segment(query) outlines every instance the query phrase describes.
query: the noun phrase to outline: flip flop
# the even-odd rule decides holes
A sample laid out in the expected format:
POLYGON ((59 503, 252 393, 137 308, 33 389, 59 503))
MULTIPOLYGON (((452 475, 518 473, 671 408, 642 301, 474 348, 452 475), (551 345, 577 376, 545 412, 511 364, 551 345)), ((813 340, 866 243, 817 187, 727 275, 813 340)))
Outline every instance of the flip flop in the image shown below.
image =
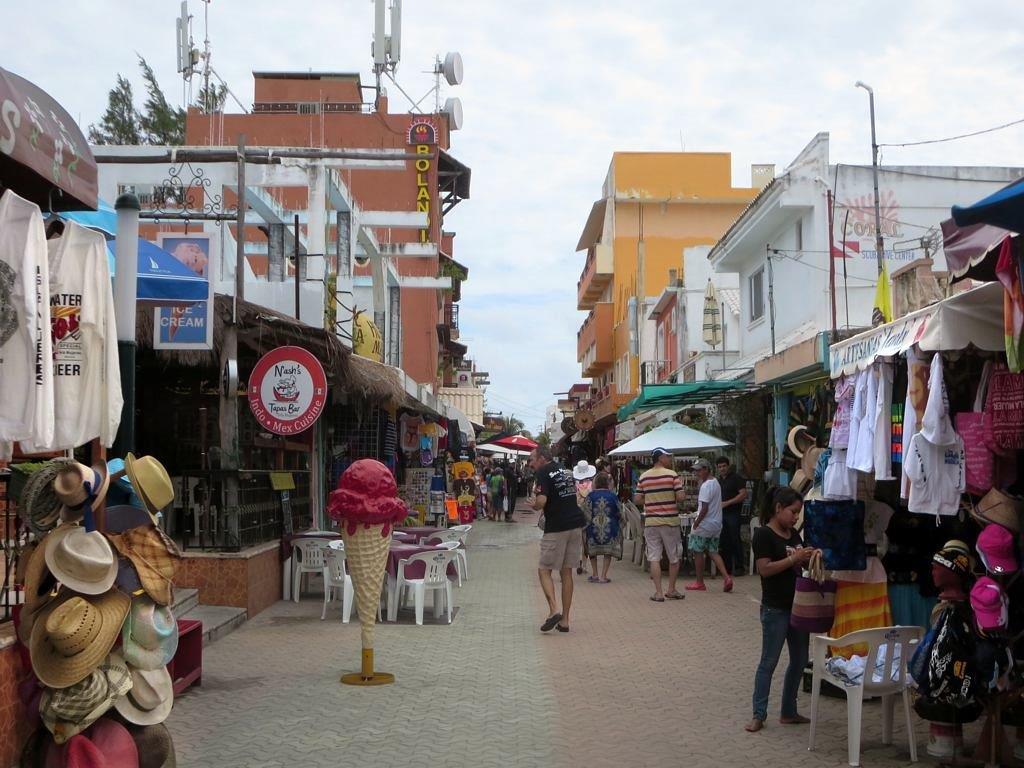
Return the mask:
POLYGON ((665 597, 652 596, 651 595, 650 600, 656 602, 665 602, 665 597))
POLYGON ((557 631, 560 632, 564 633, 568 633, 570 630, 568 626, 564 626, 560 624, 557 624, 556 627, 557 631))
POLYGON ((595 583, 599 582, 601 580, 597 577, 593 576, 588 576, 587 579, 588 582, 595 583))
POLYGON ((685 599, 685 595, 677 592, 675 593, 669 593, 664 596, 668 599, 677 600, 685 599))
POLYGON ((541 626, 540 628, 542 632, 548 632, 556 626, 562 617, 561 613, 556 613, 548 618, 541 626))
POLYGON ((611 582, 611 578, 605 578, 601 579, 597 579, 599 583, 606 584, 611 582))

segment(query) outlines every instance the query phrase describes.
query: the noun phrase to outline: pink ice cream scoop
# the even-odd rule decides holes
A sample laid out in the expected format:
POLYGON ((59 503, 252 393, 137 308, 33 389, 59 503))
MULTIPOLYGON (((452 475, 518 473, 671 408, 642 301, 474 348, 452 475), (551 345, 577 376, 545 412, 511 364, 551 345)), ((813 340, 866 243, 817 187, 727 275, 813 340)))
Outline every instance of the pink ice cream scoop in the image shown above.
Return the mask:
POLYGON ((381 462, 371 459, 362 459, 353 463, 340 477, 337 490, 331 492, 327 504, 327 513, 333 520, 346 522, 349 534, 354 534, 358 524, 383 526, 381 536, 389 537, 391 526, 404 520, 408 514, 407 506, 398 496, 397 484, 391 471, 381 462))

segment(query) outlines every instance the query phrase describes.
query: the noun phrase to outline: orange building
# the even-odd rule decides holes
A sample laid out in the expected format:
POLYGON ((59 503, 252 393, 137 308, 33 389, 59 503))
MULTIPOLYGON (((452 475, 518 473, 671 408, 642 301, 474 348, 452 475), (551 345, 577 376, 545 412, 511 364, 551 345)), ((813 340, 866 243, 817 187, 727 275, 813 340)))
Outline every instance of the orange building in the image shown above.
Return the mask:
MULTIPOLYGON (((435 256, 395 257, 398 274, 413 277, 452 276, 453 289, 401 288, 402 368, 421 385, 440 386, 467 350, 457 342, 457 303, 461 283, 468 271, 453 260, 454 233, 442 231, 444 213, 469 194, 470 170, 448 154, 451 131, 445 114, 389 113, 386 95, 369 104, 363 94, 375 95, 373 87, 363 86, 357 73, 295 72, 256 72, 253 110, 247 114, 207 114, 192 108, 187 114, 186 145, 234 145, 242 134, 248 146, 341 149, 392 149, 423 155, 407 162, 403 171, 343 170, 341 176, 361 210, 425 212, 429 221, 428 229, 381 228, 374 231, 381 245, 404 243, 437 244, 435 256), (410 128, 426 119, 434 126, 434 139, 421 144, 410 128)), ((306 190, 299 188, 276 190, 276 202, 288 211, 303 211, 307 208, 306 190)), ((267 273, 267 261, 250 257, 250 263, 258 275, 267 273)), ((333 228, 330 224, 326 242, 333 242, 333 228)))
POLYGON ((760 186, 733 188, 730 153, 636 152, 615 152, 599 200, 594 204, 576 249, 588 254, 578 284, 577 309, 588 312, 577 334, 578 356, 583 376, 592 378, 591 405, 599 428, 614 425, 616 410, 637 394, 641 383, 641 367, 646 361, 657 365, 655 335, 647 326, 647 304, 655 302, 669 283, 670 271, 682 270, 684 247, 714 244, 760 190, 760 186))

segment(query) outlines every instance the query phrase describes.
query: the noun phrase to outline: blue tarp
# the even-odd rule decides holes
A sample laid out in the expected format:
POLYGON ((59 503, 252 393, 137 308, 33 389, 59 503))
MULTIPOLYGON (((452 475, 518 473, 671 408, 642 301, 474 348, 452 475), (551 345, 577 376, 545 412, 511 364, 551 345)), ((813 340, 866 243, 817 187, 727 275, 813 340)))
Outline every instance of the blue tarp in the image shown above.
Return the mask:
POLYGON ((969 206, 952 206, 952 215, 957 226, 962 227, 975 224, 988 224, 1018 233, 1024 233, 1024 177, 969 206))

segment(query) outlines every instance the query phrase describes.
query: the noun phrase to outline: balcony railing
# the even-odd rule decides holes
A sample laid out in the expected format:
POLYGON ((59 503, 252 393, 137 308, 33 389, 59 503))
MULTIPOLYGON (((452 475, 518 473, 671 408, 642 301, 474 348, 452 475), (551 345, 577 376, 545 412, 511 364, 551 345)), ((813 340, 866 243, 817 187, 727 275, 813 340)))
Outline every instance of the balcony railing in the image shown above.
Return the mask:
POLYGON ((641 385, 660 383, 669 378, 673 371, 671 361, 646 361, 641 364, 640 372, 641 378, 641 385))

